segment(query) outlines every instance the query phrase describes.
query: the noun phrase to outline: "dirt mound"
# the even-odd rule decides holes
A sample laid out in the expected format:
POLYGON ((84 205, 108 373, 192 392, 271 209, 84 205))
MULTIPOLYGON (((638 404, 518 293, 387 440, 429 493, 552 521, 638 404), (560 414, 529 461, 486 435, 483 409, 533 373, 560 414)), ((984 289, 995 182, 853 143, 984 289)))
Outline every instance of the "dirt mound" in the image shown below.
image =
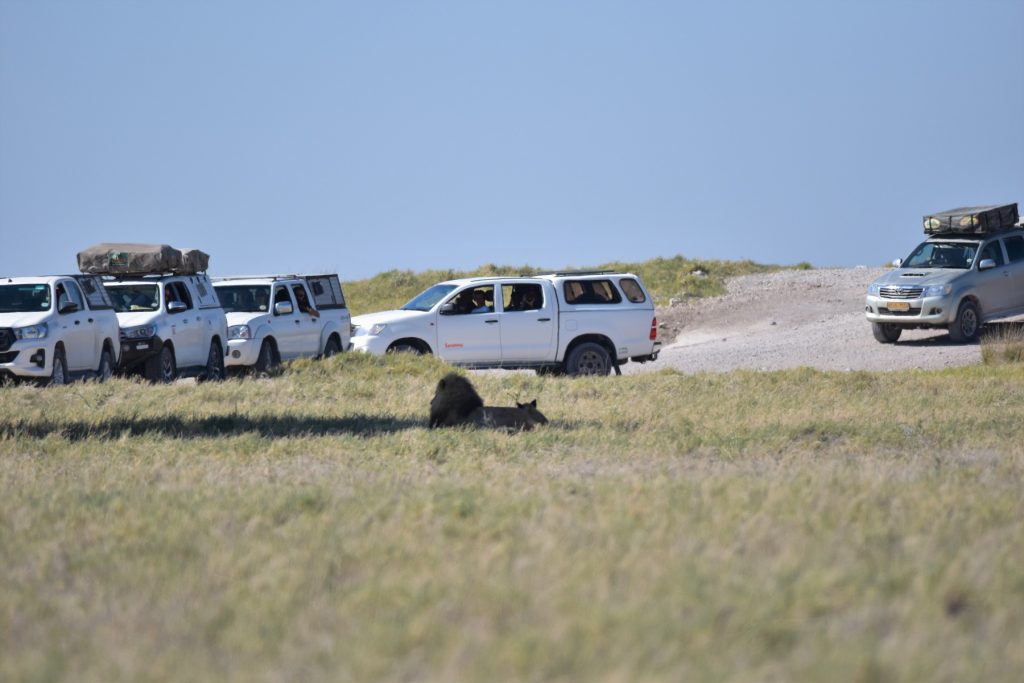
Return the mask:
POLYGON ((741 368, 771 370, 804 366, 832 370, 890 370, 916 368, 937 368, 980 363, 979 344, 953 345, 943 330, 905 331, 896 345, 880 344, 875 340, 863 312, 867 285, 887 269, 856 268, 842 269, 793 270, 742 276, 729 280, 727 295, 708 299, 688 299, 677 305, 657 309, 657 316, 664 345, 658 361, 642 365, 633 363, 623 366, 623 373, 649 372, 670 366, 685 372, 726 371, 741 368))

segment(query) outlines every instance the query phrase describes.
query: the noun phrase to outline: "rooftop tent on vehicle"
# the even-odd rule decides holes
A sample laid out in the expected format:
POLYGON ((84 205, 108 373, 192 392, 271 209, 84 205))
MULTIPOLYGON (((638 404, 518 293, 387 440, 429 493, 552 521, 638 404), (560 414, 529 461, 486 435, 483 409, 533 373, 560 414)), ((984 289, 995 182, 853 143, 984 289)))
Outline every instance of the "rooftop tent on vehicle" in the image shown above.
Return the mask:
POLYGON ((1008 204, 968 207, 962 207, 923 216, 924 233, 932 235, 943 234, 985 234, 1015 227, 1020 217, 1018 211, 1017 203, 1008 204))
POLYGON ((178 249, 165 244, 101 243, 79 252, 77 256, 79 268, 83 273, 102 275, 137 275, 171 273, 181 275, 189 275, 207 271, 210 256, 197 249, 178 249))

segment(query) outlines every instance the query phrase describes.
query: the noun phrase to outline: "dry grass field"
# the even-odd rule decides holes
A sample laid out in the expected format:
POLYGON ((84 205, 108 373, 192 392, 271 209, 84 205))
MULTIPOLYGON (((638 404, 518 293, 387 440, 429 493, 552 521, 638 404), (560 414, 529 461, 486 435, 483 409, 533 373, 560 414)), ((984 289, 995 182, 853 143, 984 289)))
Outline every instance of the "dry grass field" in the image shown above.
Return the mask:
POLYGON ((829 373, 806 370, 686 375, 668 371, 646 375, 572 380, 513 373, 471 377, 488 404, 536 397, 552 424, 527 433, 426 429, 427 403, 446 366, 431 358, 346 356, 295 364, 273 379, 153 386, 125 380, 55 389, 0 387, 0 681, 369 681, 571 681, 1017 681, 1024 664, 1024 368, 1016 364, 888 373, 829 373))

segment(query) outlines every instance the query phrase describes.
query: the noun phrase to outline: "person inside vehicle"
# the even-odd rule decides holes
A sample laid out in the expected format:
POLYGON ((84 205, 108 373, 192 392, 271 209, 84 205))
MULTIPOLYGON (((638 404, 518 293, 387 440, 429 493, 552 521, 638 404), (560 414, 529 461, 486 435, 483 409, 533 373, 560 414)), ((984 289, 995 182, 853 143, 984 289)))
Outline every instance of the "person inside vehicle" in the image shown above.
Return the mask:
POLYGON ((538 294, 536 287, 529 287, 523 292, 518 310, 528 311, 526 310, 535 310, 541 307, 538 294))
POLYGON ((315 318, 319 318, 320 314, 309 302, 305 292, 301 287, 295 287, 294 290, 296 298, 297 306, 300 312, 303 312, 315 318))
POLYGON ((471 311, 473 313, 485 313, 491 310, 486 301, 486 294, 483 289, 477 289, 473 291, 472 298, 473 307, 471 311))

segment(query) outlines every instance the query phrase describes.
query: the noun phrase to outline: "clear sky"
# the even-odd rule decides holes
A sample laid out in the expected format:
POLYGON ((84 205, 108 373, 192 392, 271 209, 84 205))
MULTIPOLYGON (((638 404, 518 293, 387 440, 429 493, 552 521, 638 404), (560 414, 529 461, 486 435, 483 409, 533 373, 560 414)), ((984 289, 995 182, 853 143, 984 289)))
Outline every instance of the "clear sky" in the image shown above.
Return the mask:
POLYGON ((921 214, 964 205, 1024 201, 1024 0, 525 1, 0 0, 0 276, 75 271, 77 250, 102 241, 163 242, 208 251, 214 275, 327 270, 353 280, 391 269, 470 268, 487 263, 559 267, 677 255, 818 265, 878 265, 907 253, 922 236, 921 214))

